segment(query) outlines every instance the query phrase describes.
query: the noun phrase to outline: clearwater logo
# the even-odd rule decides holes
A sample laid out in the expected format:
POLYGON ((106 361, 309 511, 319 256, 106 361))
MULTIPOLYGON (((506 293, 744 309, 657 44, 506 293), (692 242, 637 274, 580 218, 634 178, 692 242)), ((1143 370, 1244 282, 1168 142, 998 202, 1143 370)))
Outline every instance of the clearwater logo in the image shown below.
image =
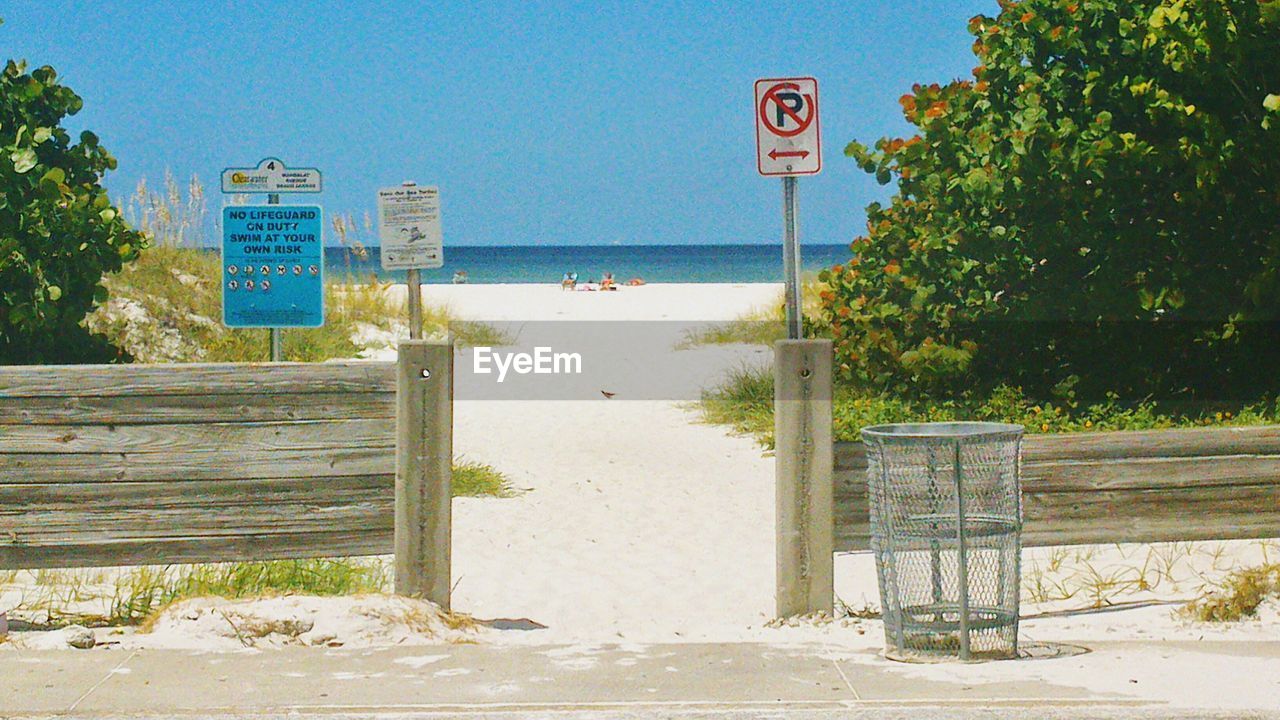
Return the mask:
POLYGON ((248 175, 242 172, 236 172, 231 175, 231 182, 236 185, 247 184, 258 184, 265 183, 268 179, 268 175, 248 175))

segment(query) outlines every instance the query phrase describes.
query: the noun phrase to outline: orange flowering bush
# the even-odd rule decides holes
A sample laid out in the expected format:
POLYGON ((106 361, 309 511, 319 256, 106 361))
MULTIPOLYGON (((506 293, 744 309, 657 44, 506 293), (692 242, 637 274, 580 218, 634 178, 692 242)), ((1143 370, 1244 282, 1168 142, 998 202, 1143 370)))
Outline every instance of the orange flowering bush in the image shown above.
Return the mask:
POLYGON ((851 244, 854 259, 822 274, 831 291, 823 303, 843 374, 870 389, 954 391, 1013 382, 1036 394, 1117 391, 1127 398, 1162 392, 1202 395, 1228 385, 1234 390, 1280 389, 1280 346, 1273 321, 1280 320, 1280 49, 1280 0, 1003 0, 998 17, 973 17, 974 80, 916 86, 899 100, 906 119, 917 131, 910 137, 849 144, 845 153, 880 182, 898 184, 890 203, 869 205, 866 235, 851 244))

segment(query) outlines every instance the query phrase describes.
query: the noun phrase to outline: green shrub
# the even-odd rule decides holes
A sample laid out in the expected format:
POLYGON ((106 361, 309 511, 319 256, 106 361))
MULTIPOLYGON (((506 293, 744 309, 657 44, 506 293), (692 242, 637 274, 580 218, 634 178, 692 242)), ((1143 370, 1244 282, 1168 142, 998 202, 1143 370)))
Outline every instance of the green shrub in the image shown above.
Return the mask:
POLYGON ((116 167, 115 159, 102 147, 93 132, 83 131, 75 143, 61 123, 82 108, 82 98, 58 82, 56 72, 48 66, 27 72, 25 63, 9 61, 0 75, 0 364, 24 364, 116 361, 124 358, 103 337, 92 335, 80 325, 86 314, 107 297, 101 278, 137 257, 145 238, 129 228, 99 182, 103 173, 116 167))
POLYGON ((1036 399, 1081 397, 1100 401, 1111 390, 1123 397, 1246 399, 1280 387, 1275 324, 1280 315, 1280 60, 1280 0, 1002 0, 998 18, 975 17, 970 23, 977 63, 973 80, 914 87, 900 102, 917 135, 879 140, 872 150, 854 141, 845 152, 882 183, 898 181, 890 204, 869 206, 867 235, 853 242, 855 258, 826 272, 825 312, 844 375, 871 388, 923 395, 1016 384, 1036 399))
MULTIPOLYGON (((838 442, 859 440, 862 427, 888 423, 981 420, 1022 424, 1031 434, 1158 429, 1215 426, 1248 426, 1280 423, 1280 403, 1264 401, 1241 405, 1203 406, 1147 402, 1123 403, 1114 395, 1092 404, 1072 404, 1035 401, 1020 389, 1002 385, 987 392, 967 392, 951 398, 933 400, 882 392, 869 392, 838 383, 833 400, 833 436, 838 442)), ((699 407, 706 422, 732 426, 735 431, 756 437, 765 447, 773 447, 773 374, 770 368, 748 367, 730 372, 722 383, 704 393, 699 407)))

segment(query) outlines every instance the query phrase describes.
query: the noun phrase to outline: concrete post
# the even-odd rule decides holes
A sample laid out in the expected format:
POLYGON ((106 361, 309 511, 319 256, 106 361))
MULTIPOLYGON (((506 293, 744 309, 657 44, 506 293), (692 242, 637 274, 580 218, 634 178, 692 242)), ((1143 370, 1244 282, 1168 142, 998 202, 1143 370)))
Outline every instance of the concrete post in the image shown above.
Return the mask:
POLYGON ((833 346, 830 340, 778 340, 775 347, 776 565, 776 611, 778 618, 820 611, 833 612, 833 560, 834 544, 833 497, 832 386, 833 346))
POLYGON ((451 574, 451 500, 453 342, 410 340, 401 342, 398 349, 397 422, 394 549, 395 590, 396 594, 425 598, 448 610, 450 606, 451 574))

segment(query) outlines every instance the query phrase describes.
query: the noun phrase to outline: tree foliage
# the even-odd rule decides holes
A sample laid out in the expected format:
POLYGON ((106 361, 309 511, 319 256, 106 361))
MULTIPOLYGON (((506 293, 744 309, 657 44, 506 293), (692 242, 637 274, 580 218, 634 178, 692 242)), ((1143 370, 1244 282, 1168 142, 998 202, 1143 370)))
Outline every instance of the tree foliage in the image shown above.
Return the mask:
POLYGON ((970 20, 977 63, 972 80, 915 87, 900 99, 906 119, 918 132, 909 138, 881 138, 872 149, 854 141, 845 151, 881 183, 898 182, 890 204, 869 206, 867 234, 853 242, 854 259, 823 274, 831 288, 823 299, 844 372, 873 387, 938 391, 1013 382, 1034 390, 1183 394, 1201 397, 1276 387, 1280 346, 1280 155, 1280 0, 1003 0, 998 16, 970 20))
POLYGON ((101 278, 137 257, 144 240, 140 234, 130 230, 100 184, 101 175, 117 165, 92 132, 82 132, 75 143, 62 125, 64 118, 81 110, 82 99, 58 81, 54 69, 45 66, 28 72, 24 63, 9 61, 0 75, 0 364, 107 361, 121 358, 103 339, 90 335, 80 324, 87 313, 107 296, 101 278))

